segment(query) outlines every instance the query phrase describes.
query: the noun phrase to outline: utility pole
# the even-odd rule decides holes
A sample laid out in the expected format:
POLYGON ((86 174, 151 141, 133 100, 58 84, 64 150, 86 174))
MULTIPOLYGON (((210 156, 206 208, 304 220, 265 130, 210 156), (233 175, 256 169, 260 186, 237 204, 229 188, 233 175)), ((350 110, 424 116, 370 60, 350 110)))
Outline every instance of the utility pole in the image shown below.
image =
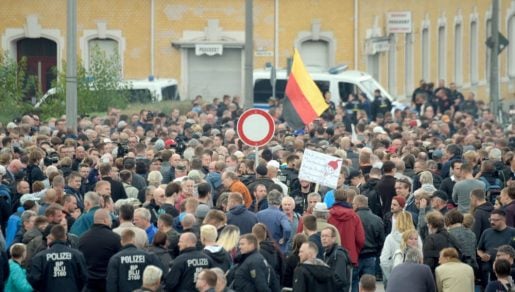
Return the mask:
POLYGON ((491 39, 492 43, 490 56, 490 94, 491 110, 495 118, 496 117, 500 117, 499 106, 499 66, 498 62, 499 48, 499 0, 492 0, 491 32, 491 39))
POLYGON ((77 133, 77 50, 76 43, 77 21, 77 0, 67 0, 67 53, 66 84, 66 120, 67 130, 75 134, 77 133))
POLYGON ((246 0, 245 7, 245 68, 245 81, 244 85, 245 91, 244 102, 243 107, 247 109, 253 107, 253 55, 254 51, 253 40, 253 0, 246 0))

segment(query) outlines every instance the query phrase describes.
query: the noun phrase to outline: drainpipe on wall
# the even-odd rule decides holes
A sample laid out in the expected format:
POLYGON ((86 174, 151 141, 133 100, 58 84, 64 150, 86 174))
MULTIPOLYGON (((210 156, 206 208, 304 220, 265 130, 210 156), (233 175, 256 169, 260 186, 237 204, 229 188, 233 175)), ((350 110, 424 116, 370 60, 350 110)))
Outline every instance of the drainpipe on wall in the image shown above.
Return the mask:
POLYGON ((358 32, 359 18, 358 11, 359 13, 358 6, 359 0, 354 0, 354 69, 358 71, 358 47, 359 49, 358 42, 358 32))
POLYGON ((277 69, 279 65, 279 0, 275 0, 274 15, 274 67, 277 69))
POLYGON ((150 15, 150 76, 154 77, 154 28, 154 20, 155 16, 154 11, 154 7, 155 1, 151 0, 150 15))

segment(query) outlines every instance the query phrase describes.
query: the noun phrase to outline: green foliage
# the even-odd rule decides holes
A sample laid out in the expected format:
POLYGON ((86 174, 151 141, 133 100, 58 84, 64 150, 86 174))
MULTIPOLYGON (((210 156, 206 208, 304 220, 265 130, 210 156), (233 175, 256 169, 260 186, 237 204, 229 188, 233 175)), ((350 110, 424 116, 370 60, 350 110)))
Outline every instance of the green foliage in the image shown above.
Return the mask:
MULTIPOLYGON (((112 56, 107 56, 106 53, 97 47, 94 47, 90 59, 89 69, 86 69, 80 62, 77 67, 77 83, 78 109, 77 111, 79 115, 88 114, 92 112, 103 112, 107 111, 108 107, 126 108, 128 103, 128 94, 126 90, 128 87, 122 84, 121 71, 121 66, 118 55, 112 56)), ((41 105, 42 115, 44 118, 60 116, 65 113, 66 107, 66 75, 65 70, 63 70, 54 86, 57 90, 57 96, 46 101, 41 105)))
POLYGON ((25 97, 36 90, 38 88, 36 79, 32 76, 27 76, 26 71, 27 63, 25 57, 19 62, 17 62, 6 54, 1 54, 0 59, 0 121, 5 122, 10 121, 16 117, 20 117, 22 113, 27 111, 30 107, 30 105, 24 102, 25 97))

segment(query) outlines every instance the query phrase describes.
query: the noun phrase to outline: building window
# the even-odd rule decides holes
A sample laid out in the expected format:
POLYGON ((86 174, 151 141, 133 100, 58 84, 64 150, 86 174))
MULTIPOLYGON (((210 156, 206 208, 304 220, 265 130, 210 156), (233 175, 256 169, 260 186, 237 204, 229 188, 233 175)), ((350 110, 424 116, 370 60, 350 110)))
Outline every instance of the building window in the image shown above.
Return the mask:
POLYGON ((446 80, 446 64, 445 60, 446 50, 445 29, 445 26, 439 26, 438 31, 438 76, 439 80, 446 80))
POLYGON ((376 54, 371 54, 367 55, 367 72, 376 80, 380 80, 379 77, 379 53, 374 53, 376 54))
POLYGON ((388 89, 390 93, 395 95, 396 93, 396 41, 395 36, 396 35, 392 34, 389 37, 389 41, 388 62, 388 89))
POLYGON ((406 33, 405 36, 405 86, 406 96, 410 96, 414 89, 413 66, 413 37, 412 33, 406 33))
POLYGON ((462 32, 462 28, 461 23, 459 23, 455 25, 454 45, 455 43, 454 54, 454 82, 458 85, 462 85, 463 81, 463 61, 462 57, 463 53, 462 32))
POLYGON ((471 85, 477 85, 478 83, 478 37, 477 20, 476 22, 475 20, 471 22, 470 27, 470 56, 469 54, 470 60, 469 59, 470 68, 470 79, 471 85))
POLYGON ((430 54, 429 50, 430 46, 429 39, 429 29, 427 28, 423 28, 422 31, 422 37, 421 46, 422 52, 421 56, 422 58, 421 62, 422 66, 422 79, 423 79, 427 82, 429 81, 430 77, 430 54))
MULTIPOLYGON (((491 50, 486 45, 485 47, 485 78, 487 82, 490 80, 490 73, 491 61, 490 63, 491 55, 491 50)), ((486 37, 485 40, 489 38, 491 35, 491 23, 492 25, 491 19, 487 19, 486 24, 486 34, 485 32, 486 37)))
POLYGON ((515 44, 514 46, 515 40, 515 14, 514 14, 512 15, 511 15, 508 21, 508 37, 510 45, 508 45, 508 76, 511 78, 515 78, 515 44))
POLYGON ((106 59, 111 60, 115 57, 120 65, 119 47, 118 42, 113 39, 103 39, 95 38, 88 41, 88 48, 89 52, 88 56, 90 61, 94 58, 95 54, 99 53, 105 55, 106 59))

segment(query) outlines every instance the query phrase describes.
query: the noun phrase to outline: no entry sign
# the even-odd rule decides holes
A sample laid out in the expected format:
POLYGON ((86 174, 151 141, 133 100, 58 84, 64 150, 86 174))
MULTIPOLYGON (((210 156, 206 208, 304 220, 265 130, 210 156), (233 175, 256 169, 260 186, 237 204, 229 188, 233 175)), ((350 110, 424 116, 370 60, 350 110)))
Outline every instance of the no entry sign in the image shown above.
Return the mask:
POLYGON ((268 113, 260 109, 249 109, 242 114, 238 122, 237 127, 237 132, 241 140, 246 144, 250 146, 258 147, 262 146, 266 144, 270 141, 274 134, 275 130, 275 124, 272 116, 268 113))

